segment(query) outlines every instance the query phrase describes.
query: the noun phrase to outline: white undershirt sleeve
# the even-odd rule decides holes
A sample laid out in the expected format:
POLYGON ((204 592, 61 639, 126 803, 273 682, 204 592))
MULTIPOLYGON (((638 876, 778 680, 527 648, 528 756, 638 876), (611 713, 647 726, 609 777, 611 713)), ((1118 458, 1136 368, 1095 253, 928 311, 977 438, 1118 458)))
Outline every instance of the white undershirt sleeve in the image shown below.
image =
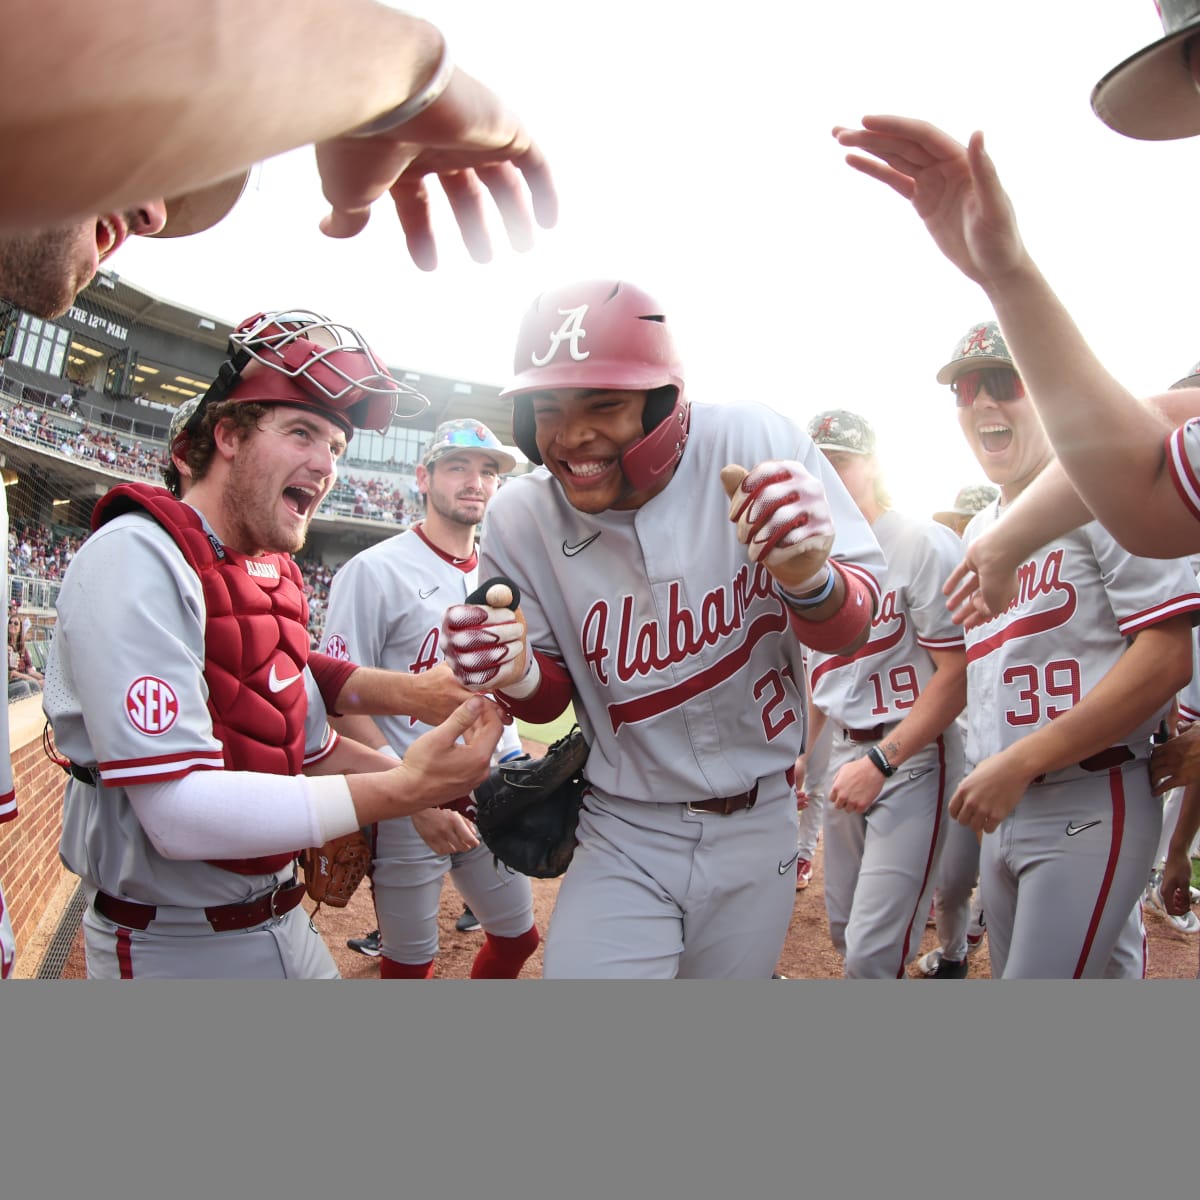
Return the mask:
POLYGON ((146 834, 159 853, 168 859, 189 860, 256 857, 316 846, 359 827, 346 776, 296 777, 223 770, 200 770, 176 780, 142 784, 126 789, 131 805, 146 834))

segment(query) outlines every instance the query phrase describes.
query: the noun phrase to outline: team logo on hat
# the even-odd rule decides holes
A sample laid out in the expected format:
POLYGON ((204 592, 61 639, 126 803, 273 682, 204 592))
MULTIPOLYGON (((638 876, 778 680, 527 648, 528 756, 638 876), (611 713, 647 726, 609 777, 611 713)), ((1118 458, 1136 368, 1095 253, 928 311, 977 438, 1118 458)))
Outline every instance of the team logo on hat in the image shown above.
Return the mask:
POLYGON ((968 370, 992 366, 1016 368, 998 323, 994 321, 977 323, 958 341, 951 360, 937 372, 937 382, 945 384, 953 383, 958 376, 968 370))
POLYGON ((859 454, 873 454, 875 447, 875 437, 873 429, 865 418, 845 410, 829 410, 813 417, 808 424, 808 433, 817 447, 859 454))

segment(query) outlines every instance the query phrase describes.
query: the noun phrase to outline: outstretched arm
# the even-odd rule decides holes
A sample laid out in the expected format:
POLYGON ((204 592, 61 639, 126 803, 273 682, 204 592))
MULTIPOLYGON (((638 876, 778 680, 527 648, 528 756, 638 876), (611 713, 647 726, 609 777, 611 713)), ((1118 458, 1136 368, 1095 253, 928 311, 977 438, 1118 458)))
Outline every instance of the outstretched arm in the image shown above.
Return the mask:
POLYGON ((534 217, 544 227, 556 220, 556 196, 545 161, 516 116, 486 87, 457 69, 436 101, 406 123, 364 139, 344 135, 381 119, 440 77, 444 46, 442 34, 430 23, 369 0, 340 0, 336 7, 313 0, 193 0, 108 0, 102 21, 83 0, 7 0, 0 63, 8 91, 22 100, 0 110, 0 157, 7 164, 0 202, 0 229, 43 227, 130 207, 153 197, 172 196, 227 177, 263 159, 300 146, 315 145, 325 193, 334 209, 322 224, 329 236, 349 236, 364 227, 371 202, 391 191, 414 261, 424 270, 436 266, 424 178, 438 174, 473 258, 490 259, 483 200, 490 194, 517 249, 529 245, 534 217))
POLYGON ((834 135, 842 145, 861 152, 847 156, 849 164, 908 199, 947 258, 985 291, 1063 468, 1086 507, 1130 553, 1173 558, 1200 549, 1200 528, 1178 495, 1168 469, 1164 440, 1170 430, 1161 401, 1152 406, 1138 401, 1103 367, 1025 249, 1011 205, 978 131, 965 147, 932 125, 905 117, 866 116, 861 129, 835 128, 834 135))

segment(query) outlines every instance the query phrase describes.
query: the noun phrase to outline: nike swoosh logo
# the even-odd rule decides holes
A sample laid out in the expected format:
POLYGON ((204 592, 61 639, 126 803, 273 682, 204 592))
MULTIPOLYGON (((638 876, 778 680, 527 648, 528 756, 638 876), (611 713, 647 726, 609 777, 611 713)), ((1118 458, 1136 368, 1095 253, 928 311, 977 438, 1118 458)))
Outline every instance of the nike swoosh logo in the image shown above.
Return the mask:
POLYGON ((283 691, 301 678, 300 673, 281 679, 278 676, 275 664, 272 664, 269 674, 268 683, 269 690, 273 693, 278 693, 283 691))
POLYGON ((601 531, 598 531, 581 542, 571 545, 564 539, 562 546, 562 551, 565 556, 572 557, 579 553, 586 548, 599 537, 601 531))
POLYGON ((433 595, 440 588, 437 586, 427 590, 421 589, 419 591, 419 595, 421 599, 426 599, 433 595))
POLYGON ((780 861, 778 865, 778 871, 780 875, 785 875, 794 866, 799 856, 798 852, 786 861, 780 861))
POLYGON ((932 772, 935 768, 932 766, 922 769, 913 769, 908 772, 908 778, 911 780, 916 780, 932 772))
POLYGON ((1074 836, 1079 833, 1096 826, 1100 825, 1101 821, 1098 819, 1080 825, 1076 825, 1072 822, 1067 824, 1065 832, 1067 836, 1074 836))

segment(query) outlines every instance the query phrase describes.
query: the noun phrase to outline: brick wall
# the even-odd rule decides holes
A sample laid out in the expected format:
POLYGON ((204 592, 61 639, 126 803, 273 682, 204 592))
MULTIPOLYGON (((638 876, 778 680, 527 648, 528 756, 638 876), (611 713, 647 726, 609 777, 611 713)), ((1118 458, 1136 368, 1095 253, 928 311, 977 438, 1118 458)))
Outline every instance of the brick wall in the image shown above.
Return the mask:
POLYGON ((43 922, 57 920, 53 906, 60 902, 65 879, 75 879, 58 861, 58 844, 61 827, 61 801, 66 777, 62 770, 44 755, 41 738, 44 720, 39 697, 31 697, 7 706, 18 817, 0 827, 0 875, 18 949, 18 959, 43 922))

